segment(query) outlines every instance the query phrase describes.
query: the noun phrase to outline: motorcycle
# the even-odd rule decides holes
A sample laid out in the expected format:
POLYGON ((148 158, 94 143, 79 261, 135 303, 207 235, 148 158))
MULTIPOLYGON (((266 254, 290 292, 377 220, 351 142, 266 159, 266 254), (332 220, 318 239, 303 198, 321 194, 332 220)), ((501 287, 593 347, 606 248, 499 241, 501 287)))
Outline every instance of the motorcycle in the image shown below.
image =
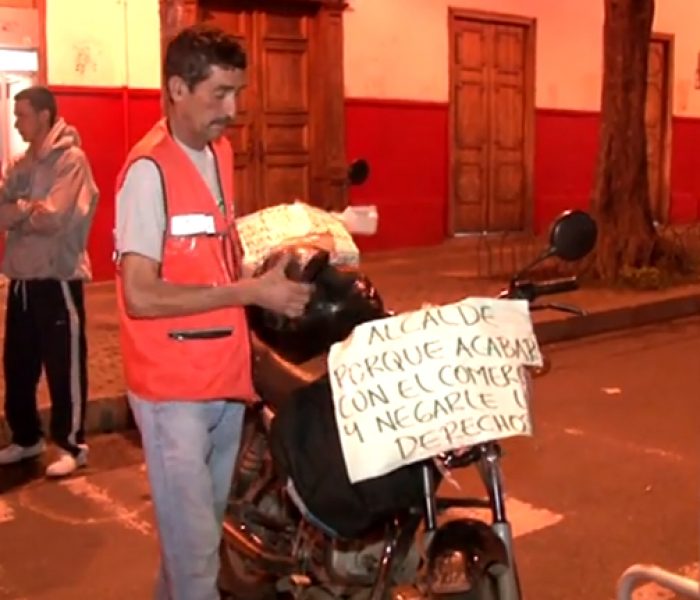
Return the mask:
MULTIPOLYGON (((314 253, 298 260, 294 275, 297 279, 317 282, 331 274, 331 288, 362 293, 364 310, 354 310, 342 331, 333 331, 333 321, 324 322, 305 338, 312 349, 294 356, 273 334, 256 343, 256 380, 262 401, 249 412, 225 521, 221 551, 221 589, 239 600, 269 600, 282 594, 304 600, 421 600, 521 600, 522 594, 514 551, 512 529, 507 516, 501 462, 501 446, 496 440, 452 451, 402 469, 394 480, 407 487, 383 507, 374 487, 366 508, 372 514, 362 525, 339 533, 310 510, 275 453, 275 423, 294 399, 313 393, 325 401, 317 406, 328 406, 329 387, 320 384, 326 374, 325 353, 331 343, 349 335, 354 324, 389 314, 366 278, 341 273, 327 265, 327 258, 314 253), (475 465, 487 495, 482 498, 437 497, 437 486, 450 471, 475 465), (491 522, 474 518, 442 519, 450 508, 489 509, 491 522)), ((585 314, 575 306, 537 301, 544 296, 577 290, 576 276, 537 282, 527 276, 547 258, 578 261, 594 248, 597 232, 594 220, 583 211, 566 211, 550 227, 549 246, 532 262, 514 276, 498 298, 528 300, 531 310, 553 309, 577 315, 585 314)), ((334 301, 325 296, 321 302, 326 315, 338 315, 339 308, 327 309, 334 301)), ((353 492, 363 484, 351 485, 345 479, 339 489, 353 492)), ((314 451, 320 454, 330 453, 330 441, 314 451)), ((393 483, 380 489, 386 495, 399 484, 393 483)), ((286 333, 300 332, 292 323, 286 333)))

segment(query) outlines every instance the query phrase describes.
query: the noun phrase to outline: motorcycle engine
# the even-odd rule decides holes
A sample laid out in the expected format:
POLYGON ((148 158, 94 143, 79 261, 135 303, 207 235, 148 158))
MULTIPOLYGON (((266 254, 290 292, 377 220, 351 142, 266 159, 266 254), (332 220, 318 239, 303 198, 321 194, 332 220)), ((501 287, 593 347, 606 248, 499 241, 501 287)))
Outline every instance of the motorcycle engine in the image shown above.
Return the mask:
MULTIPOLYGON (((378 573, 385 544, 385 539, 373 539, 355 540, 351 542, 342 542, 335 540, 332 544, 326 546, 326 560, 325 571, 330 581, 341 581, 351 586, 373 586, 378 573)), ((417 548, 414 543, 400 562, 395 562, 392 568, 392 578, 395 584, 401 585, 415 582, 420 561, 420 557, 417 548)))
POLYGON ((343 543, 335 541, 329 557, 327 568, 340 580, 354 581, 363 580, 373 580, 379 566, 383 548, 383 540, 367 544, 361 542, 343 543))

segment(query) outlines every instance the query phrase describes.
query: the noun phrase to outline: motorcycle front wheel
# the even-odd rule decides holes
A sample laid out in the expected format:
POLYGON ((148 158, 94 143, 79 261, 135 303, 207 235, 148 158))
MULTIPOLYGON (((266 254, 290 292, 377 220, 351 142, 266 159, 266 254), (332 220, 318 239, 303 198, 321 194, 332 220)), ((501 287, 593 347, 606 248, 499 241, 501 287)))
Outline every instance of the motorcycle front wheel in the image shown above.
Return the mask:
POLYGON ((496 581, 490 576, 486 576, 477 582, 475 587, 468 591, 448 594, 433 594, 429 600, 500 600, 496 581))

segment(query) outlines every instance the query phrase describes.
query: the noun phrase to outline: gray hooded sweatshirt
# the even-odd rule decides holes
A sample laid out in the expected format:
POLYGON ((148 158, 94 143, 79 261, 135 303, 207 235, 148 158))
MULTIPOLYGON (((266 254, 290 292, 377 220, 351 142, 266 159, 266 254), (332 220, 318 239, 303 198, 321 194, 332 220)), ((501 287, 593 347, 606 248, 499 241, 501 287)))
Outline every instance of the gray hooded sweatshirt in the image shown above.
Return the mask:
POLYGON ((99 195, 86 155, 80 147, 80 139, 76 130, 60 118, 52 128, 37 154, 26 153, 10 167, 0 187, 0 229, 7 231, 2 271, 8 278, 23 280, 32 279, 89 280, 92 274, 86 246, 99 195), (19 199, 42 204, 33 210, 25 208, 23 203, 17 204, 19 199))

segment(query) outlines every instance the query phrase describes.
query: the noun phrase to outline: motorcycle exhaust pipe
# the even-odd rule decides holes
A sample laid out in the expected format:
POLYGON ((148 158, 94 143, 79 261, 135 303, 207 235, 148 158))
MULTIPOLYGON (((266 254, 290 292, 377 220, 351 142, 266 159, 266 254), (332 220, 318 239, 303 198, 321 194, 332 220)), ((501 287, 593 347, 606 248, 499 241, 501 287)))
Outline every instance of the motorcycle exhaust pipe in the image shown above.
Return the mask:
POLYGON ((258 537, 246 530, 245 526, 225 519, 223 525, 223 541, 248 558, 257 562, 262 569, 273 572, 279 575, 286 575, 293 574, 295 570, 295 559, 291 556, 273 553, 269 551, 258 537))

